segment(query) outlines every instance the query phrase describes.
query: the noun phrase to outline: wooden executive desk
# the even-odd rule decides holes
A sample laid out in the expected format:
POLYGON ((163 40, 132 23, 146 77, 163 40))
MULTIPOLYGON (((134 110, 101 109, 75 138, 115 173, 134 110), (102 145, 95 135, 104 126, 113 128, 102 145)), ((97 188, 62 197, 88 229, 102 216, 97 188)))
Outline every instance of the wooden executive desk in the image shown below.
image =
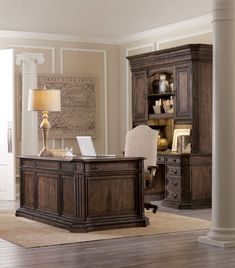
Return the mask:
POLYGON ((117 228, 144 226, 149 224, 148 218, 144 214, 143 189, 143 157, 123 157, 105 158, 53 157, 49 158, 34 156, 20 156, 20 207, 16 212, 16 216, 21 216, 35 220, 44 222, 55 226, 65 228, 72 232, 83 232, 95 230, 117 228))

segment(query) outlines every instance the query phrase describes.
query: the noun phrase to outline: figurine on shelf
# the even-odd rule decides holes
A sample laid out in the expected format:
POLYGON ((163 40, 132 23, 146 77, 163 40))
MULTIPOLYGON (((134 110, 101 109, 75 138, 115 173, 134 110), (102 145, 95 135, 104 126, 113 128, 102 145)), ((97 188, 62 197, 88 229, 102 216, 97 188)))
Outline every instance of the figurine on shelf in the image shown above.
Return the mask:
POLYGON ((174 109, 173 107, 174 101, 173 103, 173 98, 171 95, 170 99, 164 100, 163 103, 163 108, 166 114, 167 113, 174 113, 174 109))
POLYGON ((159 85, 159 89, 160 93, 162 93, 163 94, 171 91, 170 88, 168 80, 165 78, 167 77, 166 74, 161 74, 160 76, 159 85))
POLYGON ((162 102, 161 99, 155 101, 155 106, 153 106, 154 113, 157 114, 161 113, 162 106, 162 102))

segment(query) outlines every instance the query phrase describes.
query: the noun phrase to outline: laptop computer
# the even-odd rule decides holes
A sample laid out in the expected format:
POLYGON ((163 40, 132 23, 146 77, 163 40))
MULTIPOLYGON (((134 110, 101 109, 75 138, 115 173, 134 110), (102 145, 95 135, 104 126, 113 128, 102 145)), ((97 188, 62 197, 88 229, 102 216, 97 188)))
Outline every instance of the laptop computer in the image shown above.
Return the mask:
POLYGON ((76 137, 80 150, 82 156, 91 157, 115 157, 115 155, 107 154, 97 154, 94 147, 91 136, 78 136, 76 137))

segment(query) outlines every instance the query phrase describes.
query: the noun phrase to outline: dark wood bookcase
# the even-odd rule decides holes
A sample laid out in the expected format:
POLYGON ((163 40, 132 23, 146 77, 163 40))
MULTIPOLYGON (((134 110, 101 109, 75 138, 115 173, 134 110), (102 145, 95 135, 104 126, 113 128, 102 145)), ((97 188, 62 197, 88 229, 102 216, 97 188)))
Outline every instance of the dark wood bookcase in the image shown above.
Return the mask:
POLYGON ((152 189, 147 189, 146 193, 153 194, 164 197, 163 204, 178 208, 188 208, 209 207, 211 204, 211 164, 212 142, 212 46, 205 44, 190 44, 182 46, 128 57, 132 73, 132 115, 133 127, 142 124, 147 124, 160 131, 161 135, 167 138, 169 142, 169 147, 167 151, 163 152, 158 152, 158 162, 160 169, 152 189), (174 128, 191 128, 191 153, 187 154, 180 154, 171 152, 171 147, 174 128), (168 113, 163 110, 159 113, 154 113, 153 107, 161 98, 161 101, 171 100, 173 103, 173 112, 168 113), (159 81, 159 76, 164 73, 168 78, 168 82, 171 84, 167 92, 159 92, 159 88, 154 88, 154 83, 159 81))

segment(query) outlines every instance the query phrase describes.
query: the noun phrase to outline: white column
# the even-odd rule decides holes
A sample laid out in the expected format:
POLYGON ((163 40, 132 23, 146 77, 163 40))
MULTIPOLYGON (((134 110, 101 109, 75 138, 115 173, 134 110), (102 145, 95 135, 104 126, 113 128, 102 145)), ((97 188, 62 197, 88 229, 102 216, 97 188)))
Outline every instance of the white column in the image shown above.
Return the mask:
POLYGON ((212 173, 212 225, 209 231, 205 237, 200 237, 198 241, 216 246, 225 247, 230 247, 235 246, 235 121, 235 41, 235 0, 214 0, 213 17, 213 30, 214 38, 213 51, 214 55, 213 82, 213 140, 212 173))
POLYGON ((28 111, 28 93, 30 88, 37 88, 37 64, 41 64, 45 61, 42 53, 23 53, 17 55, 16 62, 17 66, 22 64, 22 105, 21 140, 21 155, 34 155, 38 154, 38 127, 37 112, 28 111))

